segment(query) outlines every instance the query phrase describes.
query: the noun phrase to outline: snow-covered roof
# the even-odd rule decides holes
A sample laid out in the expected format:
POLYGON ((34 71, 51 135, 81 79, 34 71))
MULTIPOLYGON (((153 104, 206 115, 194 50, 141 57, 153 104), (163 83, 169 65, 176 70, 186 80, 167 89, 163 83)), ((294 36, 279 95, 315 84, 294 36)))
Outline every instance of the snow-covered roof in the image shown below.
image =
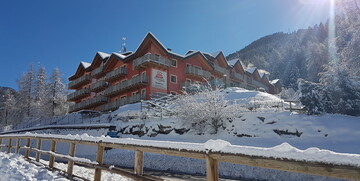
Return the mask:
POLYGON ((222 51, 217 51, 209 54, 214 57, 214 58, 218 56, 221 52, 222 51))
POLYGON ((270 83, 272 84, 276 84, 280 79, 273 79, 275 80, 271 80, 270 83))
POLYGON ((125 59, 128 55, 127 56, 119 53, 113 52, 112 54, 116 55, 117 56, 122 59, 125 59))
POLYGON ((255 67, 249 67, 251 68, 246 68, 245 71, 251 74, 253 74, 257 68, 255 67))
POLYGON ((228 63, 230 66, 234 66, 235 65, 238 60, 239 62, 239 59, 231 59, 233 60, 229 60, 228 63))
POLYGON ((80 62, 85 69, 91 66, 91 63, 89 63, 81 61, 82 62, 80 62))
POLYGON ((262 77, 266 74, 263 72, 259 72, 260 78, 264 78, 262 77))
POLYGON ((111 55, 103 52, 98 51, 97 53, 99 54, 102 59, 105 59, 109 57, 111 55))

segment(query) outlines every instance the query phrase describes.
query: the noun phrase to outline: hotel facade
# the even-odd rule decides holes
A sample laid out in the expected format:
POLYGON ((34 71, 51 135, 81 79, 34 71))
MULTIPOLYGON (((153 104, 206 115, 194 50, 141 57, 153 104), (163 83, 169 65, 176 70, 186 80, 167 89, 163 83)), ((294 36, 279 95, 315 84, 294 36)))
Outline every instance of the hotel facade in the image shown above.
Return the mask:
POLYGON ((68 101, 76 103, 70 106, 69 112, 74 112, 82 110, 93 110, 105 112, 114 110, 123 105, 149 99, 151 94, 157 93, 174 94, 179 94, 193 83, 201 83, 206 81, 213 82, 222 82, 225 86, 240 87, 252 90, 261 90, 274 94, 281 92, 281 83, 277 80, 270 81, 267 74, 263 73, 255 67, 246 69, 240 60, 233 60, 227 61, 224 55, 221 51, 213 53, 205 53, 198 51, 189 51, 184 55, 180 55, 173 52, 162 45, 153 34, 148 33, 135 51, 131 52, 106 54, 107 53, 97 52, 92 63, 80 62, 75 74, 69 78, 68 88, 75 91, 68 95, 68 101))

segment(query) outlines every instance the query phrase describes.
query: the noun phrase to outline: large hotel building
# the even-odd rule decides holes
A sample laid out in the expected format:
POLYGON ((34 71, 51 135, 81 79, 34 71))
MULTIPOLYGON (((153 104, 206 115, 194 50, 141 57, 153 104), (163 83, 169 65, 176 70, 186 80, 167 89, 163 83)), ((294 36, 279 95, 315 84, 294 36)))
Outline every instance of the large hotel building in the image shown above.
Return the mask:
POLYGON ((245 68, 240 60, 233 60, 227 61, 224 55, 221 51, 214 53, 206 53, 198 51, 189 51, 184 55, 180 55, 173 52, 162 45, 153 34, 148 33, 135 51, 131 52, 106 54, 107 53, 97 52, 92 63, 81 62, 73 76, 69 77, 68 89, 76 90, 68 95, 68 100, 76 103, 69 108, 69 112, 73 112, 83 110, 112 111, 125 104, 138 102, 142 100, 150 99, 150 95, 156 93, 177 94, 181 93, 184 89, 194 83, 200 83, 207 80, 210 82, 215 81, 222 82, 227 86, 234 86, 249 89, 256 89, 265 91, 274 94, 281 92, 281 84, 278 80, 269 81, 268 75, 255 68, 245 68))

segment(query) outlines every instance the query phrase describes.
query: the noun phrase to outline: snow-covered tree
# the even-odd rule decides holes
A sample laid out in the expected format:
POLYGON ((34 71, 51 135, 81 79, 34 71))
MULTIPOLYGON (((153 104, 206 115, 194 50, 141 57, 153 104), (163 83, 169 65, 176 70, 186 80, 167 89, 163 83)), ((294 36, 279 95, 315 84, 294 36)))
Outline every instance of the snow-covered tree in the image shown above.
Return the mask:
POLYGON ((206 86, 203 86, 197 90, 203 90, 192 95, 186 93, 179 98, 176 102, 177 105, 175 110, 177 114, 184 122, 184 124, 189 126, 193 128, 203 134, 208 128, 212 130, 208 132, 216 134, 220 128, 225 126, 226 120, 233 119, 238 111, 236 108, 236 104, 232 105, 225 98, 224 91, 219 89, 213 90, 210 85, 206 86))
POLYGON ((10 89, 7 89, 5 92, 4 97, 4 101, 2 105, 2 108, 5 114, 4 115, 4 122, 1 124, 6 125, 11 124, 16 122, 18 117, 16 113, 17 113, 18 109, 17 108, 17 101, 15 95, 14 97, 14 93, 12 93, 10 89))
POLYGON ((47 117, 50 115, 49 112, 49 106, 47 105, 48 99, 47 92, 47 76, 45 68, 42 66, 38 69, 35 83, 34 102, 34 114, 38 116, 35 116, 41 118, 47 117))
POLYGON ((345 64, 345 62, 334 62, 329 65, 325 67, 326 71, 321 74, 320 82, 322 85, 323 89, 327 91, 332 98, 334 107, 334 112, 337 113, 352 115, 356 116, 360 115, 360 76, 352 75, 349 69, 345 64))
POLYGON ((68 92, 61 73, 58 68, 55 68, 51 75, 50 80, 47 87, 48 87, 49 105, 51 114, 49 115, 55 116, 62 115, 66 114, 68 110, 68 106, 67 97, 68 92))
POLYGON ((17 105, 19 108, 19 114, 24 118, 30 118, 32 115, 32 107, 34 90, 35 70, 33 65, 30 65, 27 72, 23 73, 23 74, 18 82, 19 90, 19 95, 17 105))
POLYGON ((301 79, 299 79, 298 84, 299 91, 300 93, 299 98, 300 102, 304 105, 306 109, 308 114, 320 114, 326 112, 332 113, 333 109, 333 105, 332 100, 329 93, 324 89, 322 87, 319 83, 315 83, 301 79))

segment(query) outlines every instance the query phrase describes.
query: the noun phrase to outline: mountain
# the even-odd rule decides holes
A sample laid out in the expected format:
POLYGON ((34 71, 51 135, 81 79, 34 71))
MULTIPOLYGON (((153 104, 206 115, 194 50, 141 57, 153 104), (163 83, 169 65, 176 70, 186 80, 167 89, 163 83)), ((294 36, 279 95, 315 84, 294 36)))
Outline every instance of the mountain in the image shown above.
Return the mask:
POLYGON ((331 29, 329 21, 306 29, 302 29, 289 33, 276 33, 261 38, 253 42, 244 48, 228 55, 226 58, 230 60, 237 58, 241 59, 246 64, 252 64, 257 67, 266 70, 270 72, 270 79, 280 78, 285 87, 297 89, 297 80, 300 78, 314 82, 319 82, 321 77, 321 73, 325 72, 331 62, 345 67, 350 75, 360 76, 360 17, 356 11, 350 11, 348 7, 347 12, 343 11, 343 14, 339 13, 335 19, 335 32, 334 36, 329 37, 329 33, 331 29), (328 52, 335 52, 333 55, 328 52))

